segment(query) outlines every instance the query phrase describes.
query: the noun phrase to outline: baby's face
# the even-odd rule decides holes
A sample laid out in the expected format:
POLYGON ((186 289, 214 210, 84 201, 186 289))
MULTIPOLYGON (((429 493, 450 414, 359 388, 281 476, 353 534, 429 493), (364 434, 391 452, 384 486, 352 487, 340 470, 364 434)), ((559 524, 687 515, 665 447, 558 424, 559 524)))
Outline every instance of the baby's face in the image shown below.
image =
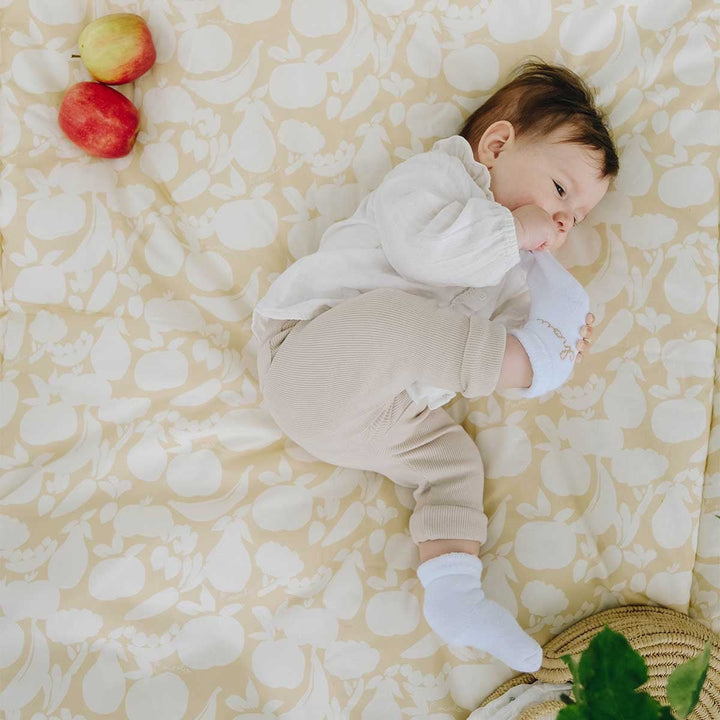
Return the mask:
POLYGON ((581 222, 607 192, 610 178, 600 178, 601 154, 592 148, 567 141, 567 130, 561 127, 552 133, 541 138, 514 137, 504 144, 488 163, 491 179, 491 187, 495 200, 512 211, 523 205, 534 204, 546 211, 554 220, 557 230, 556 241, 548 249, 553 252, 561 247, 573 225, 581 222))

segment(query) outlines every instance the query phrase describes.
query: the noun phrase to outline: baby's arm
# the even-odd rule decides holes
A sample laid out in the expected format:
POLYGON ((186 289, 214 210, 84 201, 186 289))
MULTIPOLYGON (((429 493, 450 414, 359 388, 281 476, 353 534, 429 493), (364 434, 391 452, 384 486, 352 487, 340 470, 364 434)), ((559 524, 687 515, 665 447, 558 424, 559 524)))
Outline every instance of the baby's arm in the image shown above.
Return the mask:
POLYGON ((497 284, 510 269, 520 261, 515 219, 509 210, 485 196, 458 159, 434 150, 414 157, 393 169, 370 196, 368 205, 378 231, 385 256, 397 273, 409 281, 436 286, 482 287, 497 284))

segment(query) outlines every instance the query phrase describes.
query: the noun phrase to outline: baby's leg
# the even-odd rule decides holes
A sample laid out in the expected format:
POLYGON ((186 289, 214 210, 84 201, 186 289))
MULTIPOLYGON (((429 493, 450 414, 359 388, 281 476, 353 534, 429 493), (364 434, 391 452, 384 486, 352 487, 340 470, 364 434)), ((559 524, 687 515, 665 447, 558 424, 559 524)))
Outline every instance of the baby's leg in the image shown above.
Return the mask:
POLYGON ((416 508, 410 525, 415 542, 451 539, 484 542, 488 522, 483 511, 483 466, 478 449, 467 433, 442 410, 431 412, 414 405, 404 389, 416 381, 473 395, 489 395, 497 382, 504 353, 505 329, 496 323, 470 319, 448 309, 438 309, 434 301, 395 290, 377 290, 346 301, 310 321, 280 333, 272 346, 272 361, 264 376, 264 403, 285 433, 318 458, 337 464, 382 472, 396 482, 415 489, 416 508))
POLYGON ((343 302, 308 322, 299 323, 282 342, 267 369, 263 389, 267 407, 289 436, 293 437, 293 430, 303 434, 308 427, 308 417, 314 418, 312 430, 322 434, 332 432, 338 421, 349 421, 358 416, 363 420, 384 406, 415 381, 476 397, 489 395, 495 388, 501 375, 506 343, 506 330, 500 323, 466 317, 448 308, 438 308, 433 300, 392 289, 383 289, 369 292, 343 302))
POLYGON ((411 402, 389 427, 375 427, 372 438, 382 464, 379 471, 400 484, 417 486, 414 492, 416 504, 410 523, 411 536, 419 545, 422 562, 417 573, 425 589, 424 614, 433 631, 452 644, 481 648, 519 671, 537 671, 542 659, 541 648, 503 607, 485 597, 481 584, 482 564, 477 555, 480 545, 486 538, 487 519, 483 512, 483 464, 478 448, 467 433, 442 409, 420 409, 411 402))
POLYGON ((518 670, 537 669, 541 649, 520 628, 511 615, 483 595, 477 546, 486 539, 487 519, 483 510, 483 463, 476 445, 443 409, 429 410, 415 405, 404 390, 415 380, 471 396, 489 395, 498 383, 505 354, 505 330, 500 324, 465 317, 453 311, 437 308, 433 301, 393 290, 378 290, 344 302, 310 321, 298 324, 276 349, 264 382, 265 405, 283 430, 316 457, 335 464, 375 471, 414 490, 416 506, 410 522, 411 535, 418 544, 451 541, 468 544, 469 552, 444 553, 422 564, 418 572, 426 589, 425 614, 434 630, 449 642, 483 648, 518 670))

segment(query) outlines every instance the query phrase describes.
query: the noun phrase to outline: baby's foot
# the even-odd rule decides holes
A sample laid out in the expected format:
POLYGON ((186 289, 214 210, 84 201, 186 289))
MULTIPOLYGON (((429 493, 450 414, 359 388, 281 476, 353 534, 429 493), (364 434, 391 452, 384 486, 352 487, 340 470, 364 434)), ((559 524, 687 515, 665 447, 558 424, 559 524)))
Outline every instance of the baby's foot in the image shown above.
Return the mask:
POLYGON ((508 331, 517 338, 525 349, 533 370, 533 379, 531 387, 521 392, 524 397, 535 397, 558 387, 566 381, 572 371, 578 350, 578 341, 589 310, 589 300, 586 292, 573 276, 548 252, 525 253, 521 263, 526 272, 531 301, 530 315, 527 324, 521 328, 508 331))
POLYGON ((448 553, 426 561, 418 567, 418 576, 425 589, 424 612, 428 624, 442 638, 452 645, 467 645, 486 651, 513 669, 523 672, 534 672, 540 667, 542 660, 542 649, 518 624, 509 612, 493 601, 485 597, 481 587, 482 562, 478 558, 467 553, 448 553))

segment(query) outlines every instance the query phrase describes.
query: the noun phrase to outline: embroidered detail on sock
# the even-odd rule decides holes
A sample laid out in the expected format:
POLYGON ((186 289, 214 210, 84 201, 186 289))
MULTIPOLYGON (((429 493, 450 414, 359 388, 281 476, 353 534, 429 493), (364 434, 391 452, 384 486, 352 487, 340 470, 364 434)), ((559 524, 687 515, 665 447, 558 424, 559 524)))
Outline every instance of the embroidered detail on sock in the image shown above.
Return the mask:
POLYGON ((548 321, 538 318, 537 321, 551 329, 555 336, 563 342, 563 348, 559 355, 562 360, 570 359, 574 361, 575 353, 572 347, 568 344, 566 339, 562 333, 550 323, 548 321))

